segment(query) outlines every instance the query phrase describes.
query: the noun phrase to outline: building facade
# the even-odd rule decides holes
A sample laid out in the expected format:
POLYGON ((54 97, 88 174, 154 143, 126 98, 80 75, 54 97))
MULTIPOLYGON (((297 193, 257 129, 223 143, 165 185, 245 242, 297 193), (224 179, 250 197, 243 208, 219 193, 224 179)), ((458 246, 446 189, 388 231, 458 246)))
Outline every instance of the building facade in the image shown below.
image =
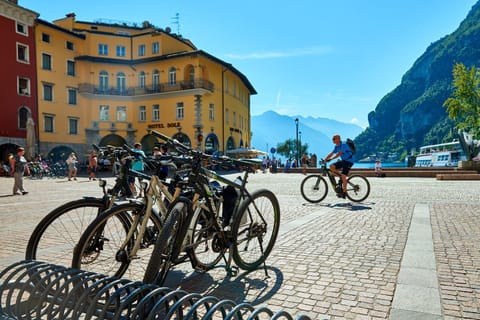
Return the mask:
POLYGON ((121 146, 141 142, 144 150, 149 154, 154 145, 161 143, 147 130, 157 130, 197 149, 210 153, 248 146, 251 138, 250 117, 250 98, 256 91, 245 76, 231 65, 197 48, 188 40, 145 22, 138 26, 121 23, 78 22, 74 14, 68 14, 65 18, 50 22, 37 19, 35 29, 38 99, 39 153, 54 160, 65 159, 70 152, 75 152, 82 158, 92 148, 92 144, 121 146))
POLYGON ((0 0, 0 30, 3 48, 0 52, 0 62, 1 66, 0 79, 0 108, 1 112, 0 121, 0 160, 5 163, 9 153, 15 153, 17 146, 24 146, 26 150, 26 155, 32 157, 37 153, 38 133, 35 125, 38 121, 36 69, 34 24, 39 14, 17 5, 17 1, 0 0))

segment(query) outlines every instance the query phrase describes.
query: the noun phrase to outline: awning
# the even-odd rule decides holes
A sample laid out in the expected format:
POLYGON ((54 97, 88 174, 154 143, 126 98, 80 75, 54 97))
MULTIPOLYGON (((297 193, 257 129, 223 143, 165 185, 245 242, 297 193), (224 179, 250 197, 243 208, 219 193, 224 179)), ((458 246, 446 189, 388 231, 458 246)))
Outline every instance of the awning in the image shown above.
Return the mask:
POLYGON ((254 149, 246 148, 236 148, 238 149, 227 150, 226 153, 228 155, 234 156, 238 158, 240 157, 245 158, 251 158, 259 156, 266 156, 267 154, 266 152, 254 149))

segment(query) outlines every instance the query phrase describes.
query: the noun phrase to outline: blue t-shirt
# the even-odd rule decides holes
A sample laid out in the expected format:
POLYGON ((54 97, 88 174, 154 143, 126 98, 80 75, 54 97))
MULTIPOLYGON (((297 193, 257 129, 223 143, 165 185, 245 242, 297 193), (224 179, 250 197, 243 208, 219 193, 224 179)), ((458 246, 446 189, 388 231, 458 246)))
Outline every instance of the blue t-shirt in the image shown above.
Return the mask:
POLYGON ((353 157, 353 153, 348 144, 341 142, 340 145, 335 145, 333 152, 335 154, 341 151, 342 151, 341 158, 342 160, 352 162, 353 164, 354 160, 353 157))
POLYGON ((134 159, 132 163, 132 169, 138 171, 143 171, 144 169, 144 164, 143 159, 146 158, 145 153, 141 150, 133 149, 134 157, 134 159))

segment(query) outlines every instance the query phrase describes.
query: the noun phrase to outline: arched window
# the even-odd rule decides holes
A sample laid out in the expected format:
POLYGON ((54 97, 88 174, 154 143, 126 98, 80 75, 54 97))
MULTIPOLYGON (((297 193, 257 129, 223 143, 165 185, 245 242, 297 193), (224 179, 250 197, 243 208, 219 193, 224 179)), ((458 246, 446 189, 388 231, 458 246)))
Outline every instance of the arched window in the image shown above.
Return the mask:
POLYGON ((144 70, 143 72, 142 70, 139 74, 139 82, 138 84, 139 88, 145 88, 146 82, 146 78, 144 70))
POLYGON ((158 70, 154 70, 152 74, 152 90, 155 92, 159 92, 160 90, 160 74, 158 70))
POLYGON ((108 72, 104 71, 101 71, 99 75, 99 91, 102 92, 106 92, 108 89, 109 84, 108 81, 108 72))
POLYGON ((21 129, 26 129, 27 127, 27 121, 30 114, 30 110, 27 107, 23 106, 19 108, 18 115, 18 128, 21 129))
POLYGON ((117 81, 117 90, 119 94, 124 94, 126 91, 126 77, 124 73, 123 72, 119 72, 116 77, 117 81))
POLYGON ((175 67, 171 67, 169 70, 169 84, 171 85, 175 85, 176 83, 176 69, 175 67))
POLYGON ((188 80, 187 78, 189 88, 194 88, 195 76, 195 70, 193 66, 190 66, 188 76, 188 80))

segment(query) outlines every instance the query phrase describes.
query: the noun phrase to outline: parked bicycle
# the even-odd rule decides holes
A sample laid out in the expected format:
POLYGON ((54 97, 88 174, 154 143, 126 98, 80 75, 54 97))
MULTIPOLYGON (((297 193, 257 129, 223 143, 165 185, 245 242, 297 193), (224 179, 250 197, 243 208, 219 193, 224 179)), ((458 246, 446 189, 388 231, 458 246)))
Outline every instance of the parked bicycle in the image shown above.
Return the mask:
POLYGON ((128 278, 134 280, 143 276, 145 268, 152 252, 153 246, 166 218, 168 211, 167 207, 171 201, 186 191, 182 182, 190 170, 175 170, 175 175, 171 182, 162 181, 158 175, 161 166, 168 165, 175 168, 176 166, 173 161, 174 157, 166 156, 158 160, 156 171, 151 176, 139 175, 146 180, 141 183, 140 190, 144 196, 128 202, 114 206, 102 212, 86 227, 74 249, 71 263, 72 267, 103 274, 110 276, 124 277, 128 269, 128 278), (137 262, 133 266, 131 262, 137 262))
POLYGON ((111 189, 107 189, 107 181, 99 178, 99 186, 102 190, 104 196, 98 197, 86 197, 68 202, 56 208, 46 215, 38 224, 32 233, 27 245, 25 257, 28 260, 39 260, 55 264, 64 265, 68 265, 71 263, 73 250, 81 235, 90 223, 102 212, 114 206, 113 204, 124 203, 126 199, 131 198, 132 194, 129 186, 127 182, 127 176, 132 175, 137 176, 136 172, 129 169, 130 163, 129 154, 124 148, 118 147, 97 147, 97 153, 110 155, 122 163, 121 169, 115 181, 115 185, 111 189))
MULTIPOLYGON (((321 158, 320 163, 321 174, 311 174, 304 178, 300 186, 300 190, 303 197, 307 202, 316 203, 321 202, 327 196, 328 190, 328 186, 327 179, 333 189, 339 198, 343 192, 341 178, 334 172, 327 168, 327 163, 321 158)), ((350 200, 356 202, 360 202, 364 200, 369 196, 370 190, 370 185, 368 180, 363 176, 359 174, 353 174, 347 177, 347 186, 346 197, 350 200)))
MULTIPOLYGON (((170 269, 174 266, 185 261, 189 260, 194 269, 204 272, 212 268, 223 259, 227 271, 231 274, 236 274, 236 269, 231 265, 232 259, 239 268, 247 270, 253 270, 259 267, 266 260, 273 248, 279 230, 280 220, 280 212, 279 203, 276 197, 271 191, 264 189, 256 190, 250 193, 246 188, 249 170, 245 170, 243 176, 237 181, 233 181, 217 174, 206 168, 204 164, 215 159, 199 151, 190 149, 181 143, 155 131, 149 133, 170 143, 181 153, 190 157, 192 170, 187 181, 189 187, 193 188, 195 193, 192 199, 181 196, 174 200, 164 225, 156 241, 144 278, 144 282, 151 283, 163 284, 170 269), (232 187, 235 194, 228 205, 225 197, 225 191, 232 187), (210 178, 227 185, 223 187, 211 183, 210 178)), ((224 158, 215 160, 224 164, 228 162, 244 166, 252 166, 249 162, 224 158)))

